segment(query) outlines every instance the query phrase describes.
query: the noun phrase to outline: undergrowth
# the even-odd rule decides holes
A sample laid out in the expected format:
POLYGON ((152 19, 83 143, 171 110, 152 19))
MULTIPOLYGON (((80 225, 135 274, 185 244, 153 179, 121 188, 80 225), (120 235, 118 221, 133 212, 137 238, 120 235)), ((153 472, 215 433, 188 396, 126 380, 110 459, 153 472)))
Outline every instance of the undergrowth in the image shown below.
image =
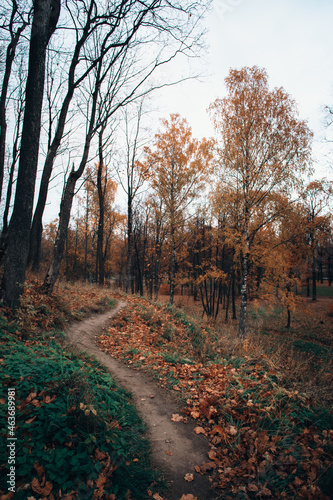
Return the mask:
MULTIPOLYGON (((29 283, 20 310, 15 312, 2 308, 0 316, 0 377, 3 383, 0 399, 0 418, 2 422, 7 422, 8 388, 15 389, 16 420, 15 435, 16 451, 15 462, 16 488, 15 499, 38 498, 53 500, 64 498, 68 500, 98 498, 109 500, 147 498, 149 492, 162 487, 161 478, 150 468, 149 445, 144 436, 144 426, 131 402, 130 395, 118 387, 110 375, 92 358, 72 353, 63 342, 63 333, 56 327, 78 316, 74 308, 69 315, 65 308, 65 301, 72 306, 77 298, 63 296, 64 304, 59 298, 39 299, 35 284, 29 283), (40 327, 48 322, 49 331, 45 331, 40 327), (38 309, 40 316, 34 317, 38 309)), ((108 307, 115 304, 115 300, 97 291, 89 290, 84 287, 79 307, 85 311, 108 307), (84 303, 87 294, 87 307, 84 303)), ((0 496, 8 492, 8 436, 3 426, 0 436, 0 496)))
POLYGON ((130 305, 119 314, 108 333, 100 337, 100 347, 114 356, 126 359, 129 364, 150 370, 162 386, 168 387, 177 392, 185 403, 183 419, 192 418, 199 422, 195 432, 204 434, 210 442, 209 460, 196 469, 199 474, 211 473, 213 484, 221 490, 221 498, 289 498, 327 499, 333 490, 332 475, 333 437, 333 415, 328 406, 315 405, 308 395, 283 382, 281 371, 265 352, 256 347, 251 338, 241 344, 228 331, 226 336, 201 321, 193 319, 177 308, 153 304, 145 299, 127 297, 130 305))

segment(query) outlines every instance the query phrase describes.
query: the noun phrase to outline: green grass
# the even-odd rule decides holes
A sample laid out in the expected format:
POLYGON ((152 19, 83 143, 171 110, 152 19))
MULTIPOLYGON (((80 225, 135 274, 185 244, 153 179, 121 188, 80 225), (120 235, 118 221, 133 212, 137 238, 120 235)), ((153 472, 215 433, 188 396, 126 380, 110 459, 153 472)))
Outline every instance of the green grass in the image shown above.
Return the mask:
MULTIPOLYGON (((31 480, 38 477, 38 467, 42 465, 43 477, 52 484, 54 496, 61 490, 63 496, 77 490, 79 498, 92 499, 97 488, 96 482, 103 470, 106 476, 103 495, 114 493, 117 499, 133 498, 138 499, 147 498, 147 491, 152 483, 161 484, 160 479, 150 467, 149 446, 144 436, 145 428, 130 400, 130 395, 116 385, 112 378, 96 360, 86 356, 77 356, 54 340, 21 341, 14 333, 17 329, 14 325, 8 325, 4 317, 0 319, 0 342, 1 348, 0 377, 3 382, 0 402, 0 420, 5 423, 7 416, 7 391, 10 386, 16 389, 16 424, 15 437, 17 437, 16 458, 16 488, 15 499, 25 499, 36 495, 31 487, 31 480)), ((8 453, 6 431, 3 426, 0 436, 0 491, 7 492, 6 474, 8 453)))
MULTIPOLYGON (((330 286, 317 286, 316 288, 316 292, 317 296, 329 297, 333 297, 333 286, 329 287, 330 286)), ((304 296, 308 295, 307 294, 307 288, 305 287, 303 287, 301 291, 301 295, 304 296)), ((310 285, 310 297, 312 297, 312 288, 310 285)))
POLYGON ((320 358, 327 359, 325 358, 333 357, 333 352, 332 348, 327 348, 325 347, 312 342, 306 341, 299 339, 298 339, 294 341, 293 342, 292 346, 303 352, 309 354, 314 355, 320 358))

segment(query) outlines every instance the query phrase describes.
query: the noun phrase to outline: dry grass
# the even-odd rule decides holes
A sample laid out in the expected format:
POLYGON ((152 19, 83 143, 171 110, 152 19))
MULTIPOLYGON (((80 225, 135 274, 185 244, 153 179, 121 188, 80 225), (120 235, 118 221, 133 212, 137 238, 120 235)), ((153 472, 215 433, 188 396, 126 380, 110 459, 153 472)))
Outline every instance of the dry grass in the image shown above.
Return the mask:
MULTIPOLYGON (((333 309, 333 296, 319 296, 316 302, 306 298, 293 315, 291 329, 286 328, 286 313, 278 303, 271 305, 264 302, 250 302, 248 307, 247 324, 247 337, 244 343, 240 342, 237 335, 238 321, 229 319, 227 324, 224 320, 226 311, 221 310, 216 321, 201 319, 219 332, 219 339, 214 347, 223 356, 246 356, 250 355, 252 359, 264 360, 269 369, 277 373, 281 383, 290 389, 304 392, 313 399, 314 404, 329 407, 333 404, 333 388, 332 379, 333 357, 333 317, 331 313, 333 309)), ((202 307, 200 301, 193 301, 192 297, 179 295, 175 297, 174 305, 189 315, 196 318, 202 318, 202 307)), ((161 296, 159 301, 163 303, 168 301, 168 296, 161 296)))

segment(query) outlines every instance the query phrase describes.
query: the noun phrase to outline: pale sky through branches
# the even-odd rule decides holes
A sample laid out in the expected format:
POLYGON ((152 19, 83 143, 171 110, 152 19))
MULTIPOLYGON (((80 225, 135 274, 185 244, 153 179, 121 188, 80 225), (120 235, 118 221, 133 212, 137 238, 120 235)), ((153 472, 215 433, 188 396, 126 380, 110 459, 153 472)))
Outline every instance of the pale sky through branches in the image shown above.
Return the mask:
POLYGON ((315 132, 314 147, 314 154, 319 177, 325 175, 333 177, 333 170, 328 168, 327 151, 319 142, 324 134, 323 123, 324 119, 323 106, 327 104, 333 104, 333 67, 332 63, 333 45, 333 2, 328 0, 252 0, 213 0, 212 8, 205 21, 207 31, 208 51, 195 67, 206 75, 201 81, 189 81, 175 88, 171 88, 163 91, 161 113, 177 112, 186 117, 193 129, 193 134, 199 137, 211 135, 213 131, 206 109, 217 98, 225 94, 224 79, 228 74, 230 67, 237 68, 256 65, 267 69, 270 87, 283 87, 297 103, 301 118, 307 119, 310 127, 315 132))
MULTIPOLYGON (((224 79, 228 76, 229 69, 256 65, 267 70, 270 87, 283 87, 297 103, 301 119, 307 119, 309 126, 314 133, 313 152, 315 172, 314 177, 320 178, 324 176, 333 180, 333 142, 329 145, 323 142, 324 133, 324 105, 333 106, 333 66, 332 62, 333 46, 333 0, 213 0, 211 8, 204 21, 204 27, 207 31, 206 40, 207 48, 200 57, 188 60, 182 56, 162 68, 156 75, 156 84, 161 84, 165 81, 176 81, 191 74, 202 74, 199 79, 185 81, 175 86, 165 87, 153 93, 151 103, 153 111, 148 113, 152 136, 157 133, 161 124, 158 118, 168 118, 171 113, 179 113, 181 117, 186 118, 193 131, 193 136, 198 138, 214 136, 214 130, 206 109, 217 98, 225 95, 224 79)), ((58 205, 57 198, 61 197, 61 185, 49 197, 49 203, 46 210, 45 221, 53 220, 57 215, 58 205)), ((118 195, 122 206, 123 196, 119 187, 118 195)))

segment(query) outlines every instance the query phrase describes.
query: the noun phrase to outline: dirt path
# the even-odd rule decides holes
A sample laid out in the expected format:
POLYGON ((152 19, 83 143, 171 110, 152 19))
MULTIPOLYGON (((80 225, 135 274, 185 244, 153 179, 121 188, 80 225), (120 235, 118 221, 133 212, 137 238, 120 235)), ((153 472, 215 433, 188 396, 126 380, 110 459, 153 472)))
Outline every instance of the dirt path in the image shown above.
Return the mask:
POLYGON ((196 435, 193 431, 194 425, 171 421, 173 414, 181 413, 181 406, 167 391, 162 389, 143 372, 130 368, 100 350, 96 344, 95 339, 109 323, 111 318, 117 314, 119 310, 125 306, 125 302, 120 301, 116 308, 103 314, 95 315, 81 322, 73 323, 67 331, 67 337, 74 347, 93 355, 108 369, 120 385, 131 392, 136 406, 148 429, 148 436, 152 449, 152 456, 154 464, 165 471, 170 487, 167 497, 168 500, 178 500, 184 495, 191 494, 199 500, 211 500, 218 497, 210 489, 210 484, 208 478, 195 472, 194 466, 209 460, 207 454, 209 449, 207 441, 202 435, 196 435), (194 475, 194 481, 188 482, 183 477, 189 473, 194 475))

